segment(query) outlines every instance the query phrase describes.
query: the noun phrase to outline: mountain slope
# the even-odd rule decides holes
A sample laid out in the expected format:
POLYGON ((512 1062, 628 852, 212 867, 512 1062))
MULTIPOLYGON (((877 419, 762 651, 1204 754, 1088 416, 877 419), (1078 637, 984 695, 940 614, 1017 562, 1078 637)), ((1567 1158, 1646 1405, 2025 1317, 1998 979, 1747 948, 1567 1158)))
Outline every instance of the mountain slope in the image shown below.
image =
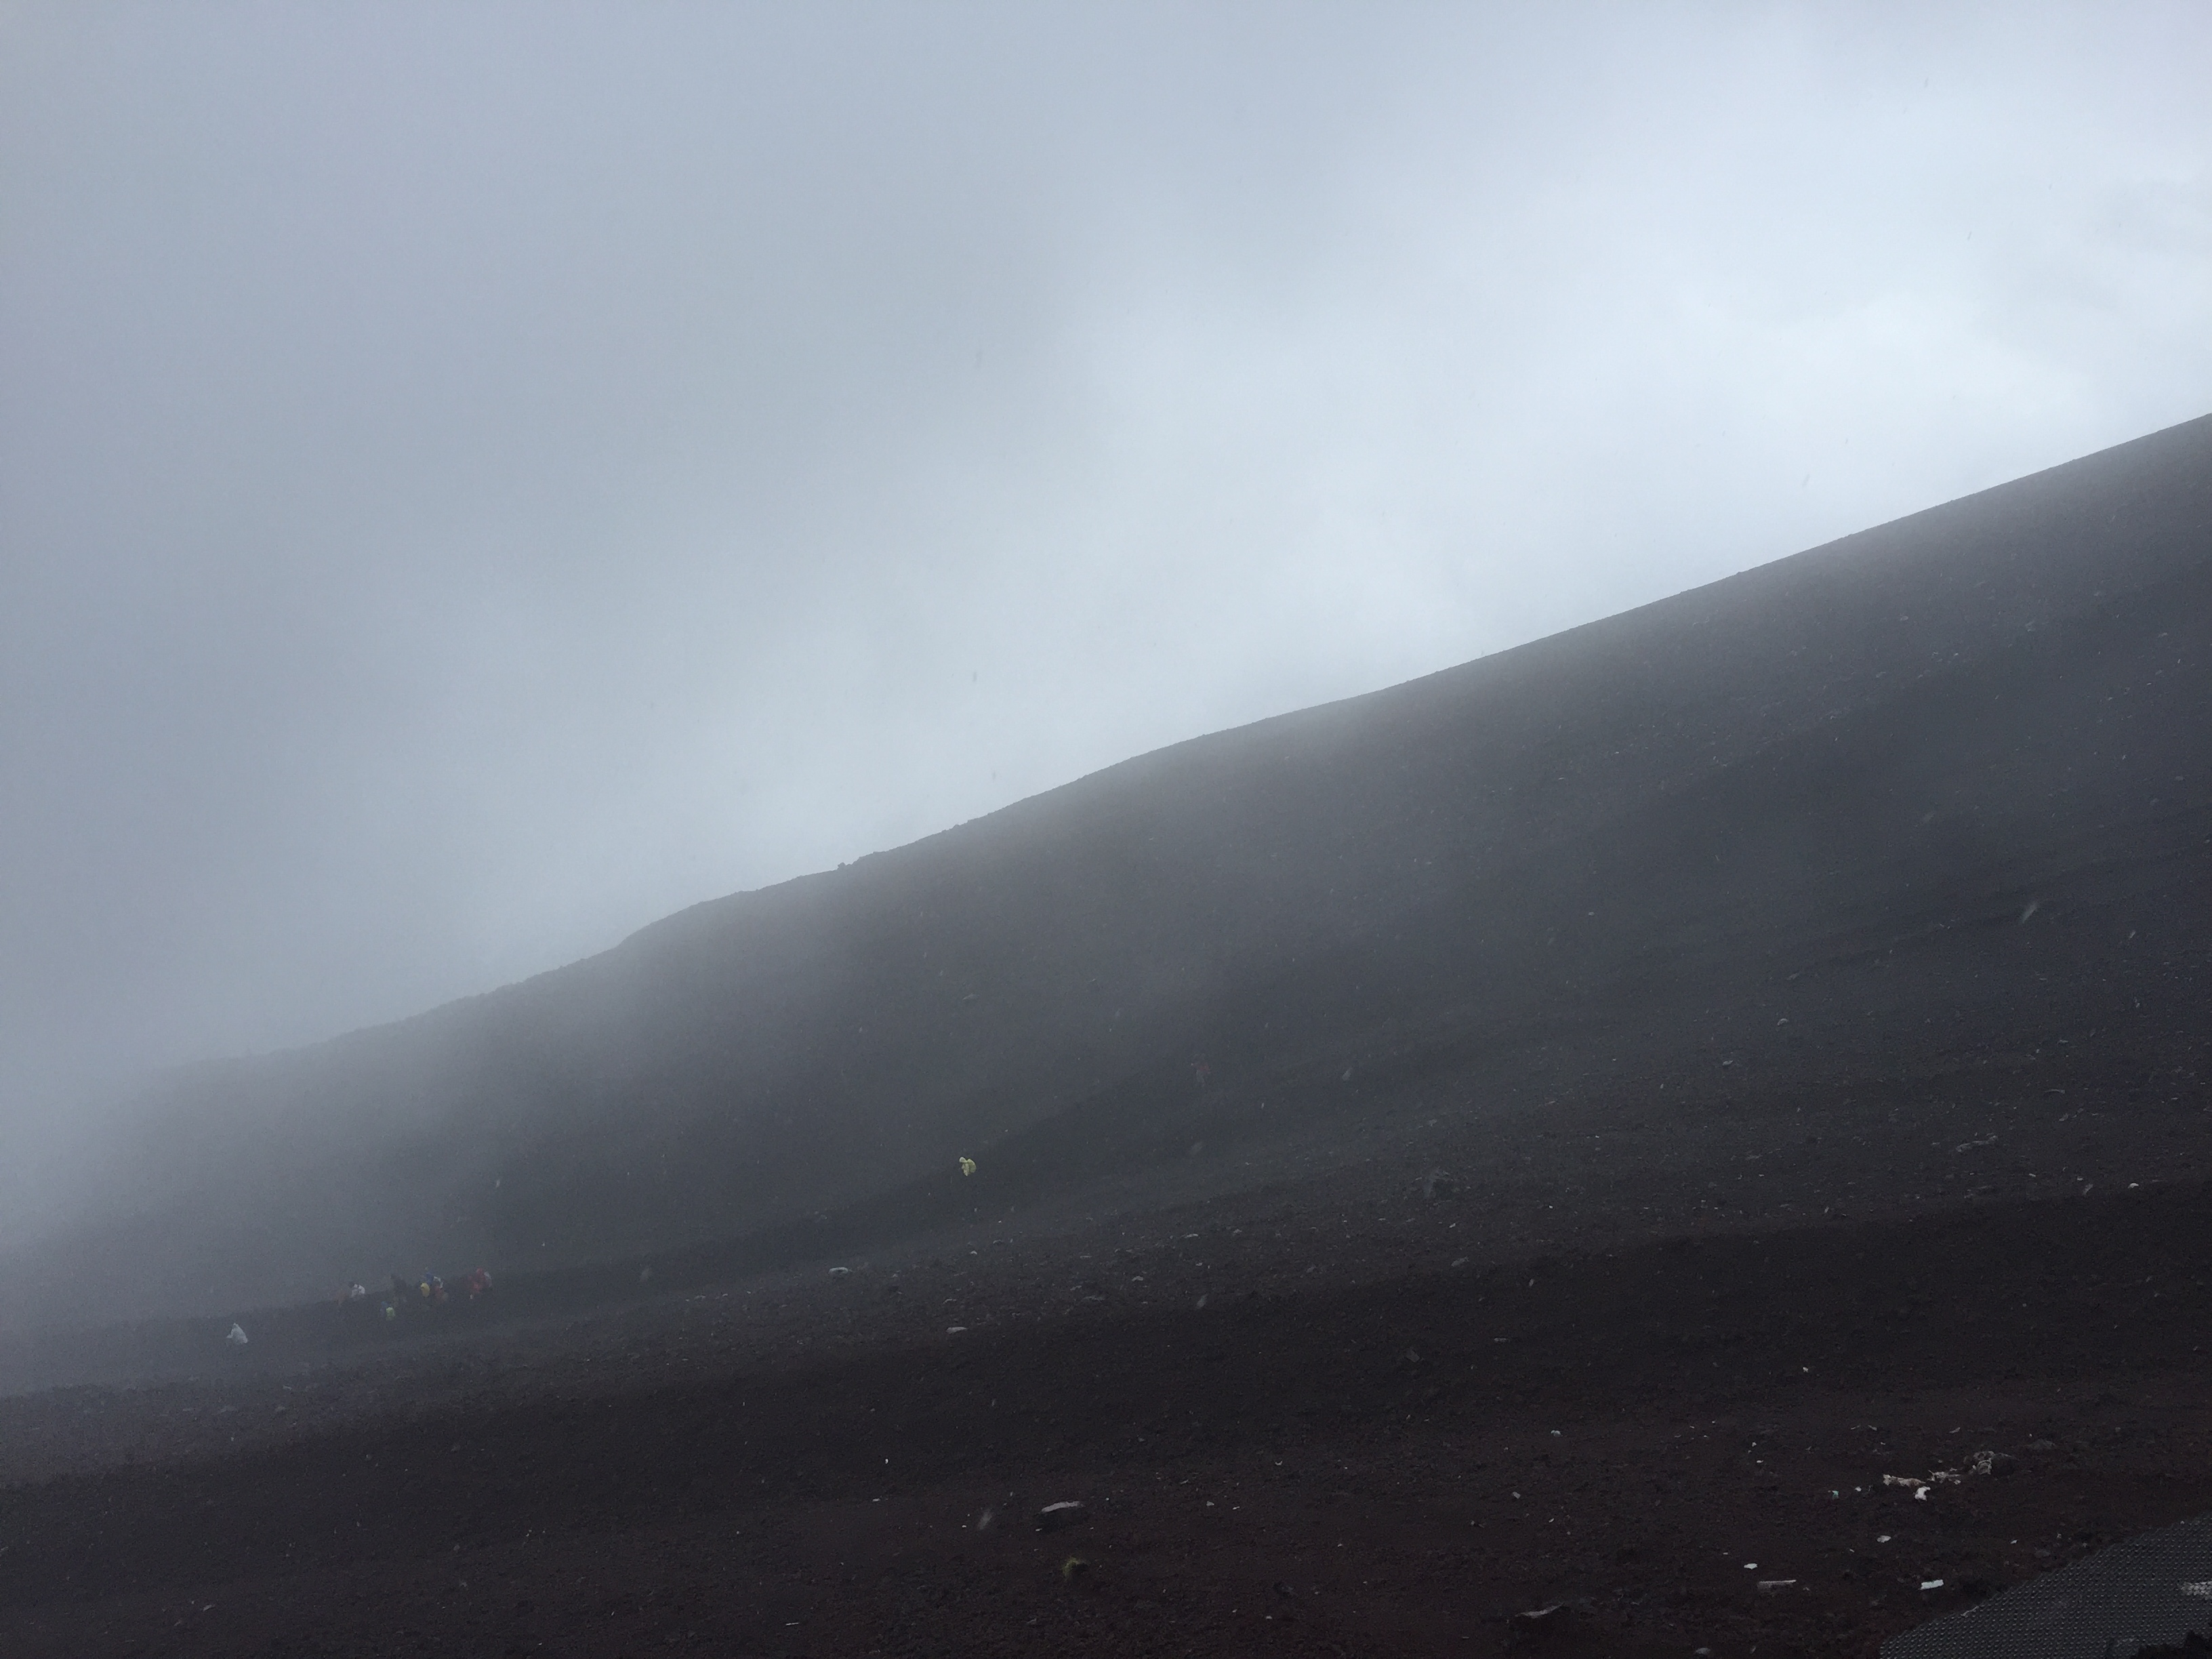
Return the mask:
POLYGON ((949 1174, 962 1153, 984 1161, 993 1203, 1045 1205, 1153 1170, 1181 1193, 1259 1179, 1244 1164, 1190 1162, 1193 1139, 1300 1148, 1309 1168, 1355 1146, 1416 1096, 1501 1103, 1516 1092, 1597 1096, 1626 1077, 1689 1076, 1778 1050, 1838 1079, 1958 1064, 2070 1030, 2128 1044, 2144 1073, 2194 1065, 2212 805, 2202 762, 2212 689, 2212 418, 2203 419, 1571 632, 1384 691, 1175 746, 848 868, 695 907, 587 961, 505 990, 296 1054, 200 1068, 163 1085, 137 1167, 117 1172, 117 1202, 13 1280, 11 1317, 222 1305, 319 1292, 338 1278, 471 1259, 511 1267, 617 1257, 875 1202, 921 1223, 977 1195, 949 1174))

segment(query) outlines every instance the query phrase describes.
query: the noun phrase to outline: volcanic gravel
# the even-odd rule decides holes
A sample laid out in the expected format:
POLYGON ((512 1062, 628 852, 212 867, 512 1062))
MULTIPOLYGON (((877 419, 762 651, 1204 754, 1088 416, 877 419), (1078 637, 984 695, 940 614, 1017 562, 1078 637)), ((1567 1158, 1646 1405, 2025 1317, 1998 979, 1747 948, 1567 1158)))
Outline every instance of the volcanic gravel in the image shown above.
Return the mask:
MULTIPOLYGON (((397 1339, 389 1346, 137 1388, 55 1389, 3 1402, 8 1485, 0 1504, 0 1649, 12 1654, 558 1654, 1311 1653, 1870 1654, 1882 1638, 2122 1535, 2212 1507, 2212 1407, 2204 1346, 2212 1302, 2212 1188, 2192 1180, 1775 1226, 1750 1223, 1529 1255, 1478 1245, 1480 1194, 1428 1197, 1396 1167, 1160 1212, 1110 1216, 1052 1234, 978 1227, 830 1273, 819 1265, 593 1313, 397 1339), (1072 1499, 1080 1520, 1040 1533, 1038 1510, 1072 1499)), ((2195 1111, 2139 1123, 2160 1158, 2195 1111)))

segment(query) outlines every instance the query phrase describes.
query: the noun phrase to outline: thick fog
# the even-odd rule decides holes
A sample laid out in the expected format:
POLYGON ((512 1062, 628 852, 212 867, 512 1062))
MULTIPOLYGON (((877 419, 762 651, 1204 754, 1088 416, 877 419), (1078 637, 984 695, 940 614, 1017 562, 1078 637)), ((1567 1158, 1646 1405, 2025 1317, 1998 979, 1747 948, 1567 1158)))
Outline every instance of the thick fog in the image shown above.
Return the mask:
POLYGON ((2203 412, 2212 402, 2212 14, 2195 4, 2056 9, 1692 8, 88 6, 0 9, 0 1125, 21 1153, 140 1067, 307 1041, 511 981, 591 952, 673 908, 895 846, 1152 747, 1419 674, 1599 617, 2203 412))

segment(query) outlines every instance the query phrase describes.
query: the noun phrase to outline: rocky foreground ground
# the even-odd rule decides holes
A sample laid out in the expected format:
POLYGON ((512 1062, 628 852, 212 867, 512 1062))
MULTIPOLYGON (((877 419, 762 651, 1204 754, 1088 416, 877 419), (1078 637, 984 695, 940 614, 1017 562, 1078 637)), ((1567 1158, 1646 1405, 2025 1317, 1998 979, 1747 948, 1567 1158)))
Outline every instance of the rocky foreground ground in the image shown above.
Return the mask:
POLYGON ((1426 1119, 1362 1168, 1285 1175, 1237 1199, 977 1225, 878 1254, 646 1297, 628 1307, 466 1328, 280 1363, 228 1352, 191 1380, 43 1391, 1 1402, 0 1649, 10 1654, 1351 1654, 1870 1655, 1883 1638, 2130 1533, 2212 1508, 2212 1189, 2195 1173, 2212 1118, 2182 1101, 2008 1139, 1962 1105, 1906 1121, 1876 1101, 1861 1127, 1893 1135, 1896 1158, 1854 1142, 1856 1198, 1822 1204, 1827 1141, 1765 1126, 1715 1126, 1697 1151, 1560 1112, 1523 1168, 1435 1183, 1426 1119))

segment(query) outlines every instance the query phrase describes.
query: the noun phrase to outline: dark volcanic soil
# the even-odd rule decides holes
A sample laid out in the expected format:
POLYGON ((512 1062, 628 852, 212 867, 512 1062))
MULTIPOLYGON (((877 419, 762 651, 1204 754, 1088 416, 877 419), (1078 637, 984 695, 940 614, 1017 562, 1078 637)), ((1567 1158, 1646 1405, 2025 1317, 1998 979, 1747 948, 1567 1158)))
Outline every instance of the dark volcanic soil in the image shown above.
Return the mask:
MULTIPOLYGON (((63 1389, 6 1402, 11 1485, 0 1508, 0 1650, 13 1654, 628 1654, 1307 1653, 1871 1654, 1881 1638, 2121 1535, 2212 1507, 2212 1188, 2194 1180, 1860 1220, 1731 1227, 1530 1259, 1461 1245, 1483 1219, 1468 1194, 1429 1200, 1395 1171, 1098 1223, 1059 1237, 939 1238, 913 1255, 659 1298, 625 1310, 136 1390, 63 1389), (1049 1535, 1033 1525, 1042 1504, 1076 1499, 1085 1518, 1049 1535)), ((2109 1155, 2158 1163, 2207 1147, 2204 1113, 2172 1109, 2103 1140, 2109 1155)))

